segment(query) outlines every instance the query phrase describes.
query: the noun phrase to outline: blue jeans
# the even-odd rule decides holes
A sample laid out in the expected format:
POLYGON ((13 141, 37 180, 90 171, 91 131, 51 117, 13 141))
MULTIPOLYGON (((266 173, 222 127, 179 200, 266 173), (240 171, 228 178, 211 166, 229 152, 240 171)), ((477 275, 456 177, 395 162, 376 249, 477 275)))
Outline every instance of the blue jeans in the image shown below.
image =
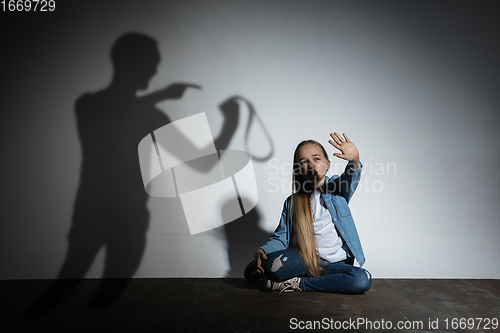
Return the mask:
POLYGON ((268 254, 267 259, 262 262, 262 266, 268 279, 275 281, 283 281, 295 277, 300 277, 300 281, 299 285, 302 291, 318 291, 345 294, 361 294, 369 290, 371 283, 371 274, 366 270, 362 268, 353 266, 345 261, 333 263, 326 263, 322 264, 325 275, 318 277, 307 277, 307 269, 301 255, 295 250, 289 248, 268 254))

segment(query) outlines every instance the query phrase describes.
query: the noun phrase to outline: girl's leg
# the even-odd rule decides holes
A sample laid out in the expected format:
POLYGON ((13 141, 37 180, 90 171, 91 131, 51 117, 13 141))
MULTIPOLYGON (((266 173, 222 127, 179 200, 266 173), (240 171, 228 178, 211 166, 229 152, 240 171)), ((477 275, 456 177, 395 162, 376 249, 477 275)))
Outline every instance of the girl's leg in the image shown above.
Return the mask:
POLYGON ((326 275, 319 277, 301 278, 299 285, 302 291, 318 291, 345 294, 361 294, 369 290, 371 283, 371 274, 365 269, 347 264, 343 262, 331 264, 329 268, 327 268, 326 275))
POLYGON ((275 281, 283 281, 295 277, 307 276, 307 269, 299 253, 293 249, 287 248, 289 249, 282 250, 267 254, 267 260, 262 261, 262 266, 268 279, 275 281))

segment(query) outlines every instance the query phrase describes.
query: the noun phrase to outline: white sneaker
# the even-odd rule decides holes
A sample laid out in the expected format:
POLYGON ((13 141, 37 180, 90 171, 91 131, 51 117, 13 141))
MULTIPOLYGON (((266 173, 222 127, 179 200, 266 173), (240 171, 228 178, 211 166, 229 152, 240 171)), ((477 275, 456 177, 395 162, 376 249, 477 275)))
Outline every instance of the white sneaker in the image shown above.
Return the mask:
POLYGON ((298 291, 302 291, 299 286, 300 278, 296 277, 280 282, 272 281, 268 279, 266 282, 266 290, 271 291, 279 291, 280 293, 285 292, 298 291))

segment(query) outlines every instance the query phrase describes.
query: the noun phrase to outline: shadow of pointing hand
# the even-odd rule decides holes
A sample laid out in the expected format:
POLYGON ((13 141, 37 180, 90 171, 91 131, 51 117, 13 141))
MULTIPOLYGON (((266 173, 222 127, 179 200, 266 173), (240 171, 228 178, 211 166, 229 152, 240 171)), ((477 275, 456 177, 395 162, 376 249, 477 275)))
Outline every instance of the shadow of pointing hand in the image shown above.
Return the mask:
POLYGON ((174 83, 159 91, 157 92, 162 95, 164 99, 177 99, 182 98, 185 91, 189 88, 201 89, 201 86, 192 84, 174 83))
POLYGON ((202 87, 198 85, 192 84, 178 83, 174 83, 162 89, 147 95, 140 97, 139 99, 147 104, 152 105, 159 103, 165 100, 172 99, 178 99, 182 98, 185 92, 189 88, 202 89, 202 87))

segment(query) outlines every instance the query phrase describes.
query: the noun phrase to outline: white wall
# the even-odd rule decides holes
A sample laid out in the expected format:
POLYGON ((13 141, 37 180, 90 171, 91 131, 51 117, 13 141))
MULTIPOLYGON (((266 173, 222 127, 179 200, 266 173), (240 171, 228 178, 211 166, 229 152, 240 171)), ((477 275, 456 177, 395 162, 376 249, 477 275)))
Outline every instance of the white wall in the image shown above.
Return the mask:
MULTIPOLYGON (((105 88, 113 75, 108 51, 119 36, 130 31, 145 33, 158 41, 162 62, 147 91, 154 91, 173 82, 188 82, 202 85, 202 91, 189 90, 182 99, 157 105, 173 120, 206 111, 214 136, 219 132, 223 118, 217 106, 235 93, 251 100, 270 135, 275 149, 271 161, 254 164, 260 197, 254 220, 236 221, 238 238, 247 242, 236 249, 239 271, 278 223, 283 201, 289 194, 287 167, 297 142, 311 137, 326 144, 331 131, 345 132, 358 147, 364 167, 362 183, 350 204, 367 258, 366 266, 376 278, 500 278, 496 257, 500 251, 499 194, 500 177, 494 174, 499 161, 499 62, 499 22, 493 14, 493 2, 397 1, 106 1, 65 4, 58 0, 56 12, 12 16, 2 22, 2 57, 1 140, 0 279, 56 278, 68 249, 67 240, 79 177, 81 156, 73 105, 80 95, 105 88), (246 234, 244 223, 258 221, 261 231, 254 224, 246 234), (283 172, 274 172, 285 164, 283 172)), ((150 218, 146 249, 135 277, 208 277, 235 276, 230 270, 227 236, 222 229, 190 236, 178 200, 149 198, 150 218)), ((270 146, 255 122, 247 145, 254 155, 265 155, 270 146)), ((244 137, 248 114, 245 109, 229 149, 245 149, 244 137)), ((85 277, 101 277, 105 254, 102 250, 85 277)), ((342 170, 344 163, 333 156, 334 169, 342 170)))

